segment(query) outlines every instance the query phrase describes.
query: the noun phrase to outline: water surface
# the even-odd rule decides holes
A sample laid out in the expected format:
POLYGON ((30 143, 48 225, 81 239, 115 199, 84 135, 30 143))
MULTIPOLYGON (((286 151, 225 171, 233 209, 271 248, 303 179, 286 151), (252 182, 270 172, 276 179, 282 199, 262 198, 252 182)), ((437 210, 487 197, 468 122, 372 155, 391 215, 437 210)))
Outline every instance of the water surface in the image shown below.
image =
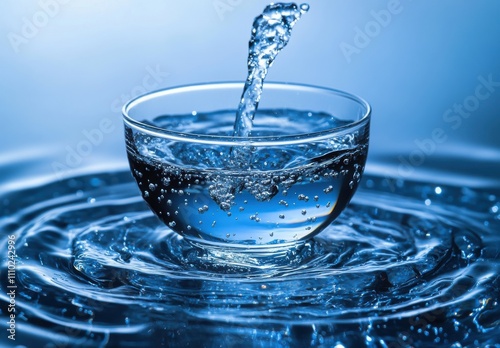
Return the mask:
MULTIPOLYGON (((499 294, 500 194, 498 190, 476 190, 451 186, 387 180, 365 175, 357 194, 339 219, 313 240, 283 255, 273 265, 250 257, 229 259, 191 246, 163 225, 145 205, 129 171, 112 173, 100 172, 3 192, 0 196, 2 241, 1 250, 7 250, 7 235, 15 235, 17 251, 16 343, 30 347, 159 346, 218 346, 292 347, 315 346, 404 347, 408 346, 469 347, 498 343, 499 294)), ((2 279, 2 320, 6 319, 5 306, 8 302, 6 282, 2 279)), ((2 252, 2 278, 7 265, 6 252, 2 252)), ((0 339, 4 344, 11 345, 4 331, 0 339)))

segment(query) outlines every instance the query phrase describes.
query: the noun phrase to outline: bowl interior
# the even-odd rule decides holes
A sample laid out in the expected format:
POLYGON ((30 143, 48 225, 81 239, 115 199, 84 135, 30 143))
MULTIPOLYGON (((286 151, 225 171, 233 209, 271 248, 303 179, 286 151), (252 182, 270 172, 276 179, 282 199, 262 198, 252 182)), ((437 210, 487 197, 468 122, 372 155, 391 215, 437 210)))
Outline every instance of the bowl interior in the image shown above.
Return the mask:
MULTIPOLYGON (((181 133, 185 136, 213 135, 232 138, 232 128, 236 113, 236 109, 243 87, 243 83, 218 83, 183 87, 162 90, 134 99, 125 106, 123 111, 125 122, 140 129, 154 132, 158 137, 163 134, 167 136, 181 133), (206 116, 218 111, 221 118, 216 125, 206 116), (196 122, 199 126, 192 126, 196 122)), ((336 90, 304 85, 273 83, 266 83, 254 122, 254 126, 250 138, 283 135, 308 135, 312 137, 318 134, 329 132, 341 132, 346 129, 354 127, 368 120, 370 113, 370 107, 365 101, 353 95, 336 90)))

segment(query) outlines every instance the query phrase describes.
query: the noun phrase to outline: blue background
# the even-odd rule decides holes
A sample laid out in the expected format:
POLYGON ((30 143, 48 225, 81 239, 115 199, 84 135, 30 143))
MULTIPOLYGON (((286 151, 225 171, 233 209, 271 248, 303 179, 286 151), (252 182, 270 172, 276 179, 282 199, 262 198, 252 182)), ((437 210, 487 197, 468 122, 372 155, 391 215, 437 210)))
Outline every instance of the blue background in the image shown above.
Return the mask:
MULTIPOLYGON (((193 83, 245 79, 247 47, 252 20, 269 2, 258 0, 139 1, 113 0, 3 0, 0 5, 1 118, 0 135, 0 184, 16 185, 29 178, 49 180, 87 170, 124 168, 126 164, 121 118, 119 107, 129 98, 148 90, 193 83), (85 133, 98 131, 102 136, 97 136, 89 149, 85 133)), ((477 186, 500 186, 500 86, 496 86, 466 117, 454 115, 444 120, 447 110, 468 99, 472 102, 481 77, 500 83, 500 1, 446 0, 437 1, 393 0, 352 1, 310 0, 311 9, 296 26, 291 42, 278 58, 270 71, 268 80, 306 83, 341 89, 361 96, 373 105, 370 155, 367 170, 372 173, 404 179, 417 179, 477 186), (443 142, 430 141, 437 128, 443 142)))

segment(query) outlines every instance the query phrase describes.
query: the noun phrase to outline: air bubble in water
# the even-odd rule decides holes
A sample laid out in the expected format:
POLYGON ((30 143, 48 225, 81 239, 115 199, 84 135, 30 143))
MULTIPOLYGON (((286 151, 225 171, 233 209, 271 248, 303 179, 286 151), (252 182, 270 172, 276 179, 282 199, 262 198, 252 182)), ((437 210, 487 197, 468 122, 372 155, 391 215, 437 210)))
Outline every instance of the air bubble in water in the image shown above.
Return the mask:
POLYGON ((288 203, 286 201, 282 200, 281 201, 280 199, 279 204, 287 207, 288 205, 288 203))

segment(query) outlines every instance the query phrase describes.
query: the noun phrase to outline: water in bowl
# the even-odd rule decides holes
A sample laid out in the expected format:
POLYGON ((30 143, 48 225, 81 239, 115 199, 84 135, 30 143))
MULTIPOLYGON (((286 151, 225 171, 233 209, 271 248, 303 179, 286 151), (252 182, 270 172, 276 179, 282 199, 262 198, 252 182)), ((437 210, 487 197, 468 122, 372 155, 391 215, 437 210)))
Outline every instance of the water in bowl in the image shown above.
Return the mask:
MULTIPOLYGON (((356 189, 363 171, 368 147, 368 133, 359 133, 355 136, 349 133, 319 141, 293 146, 272 147, 245 146, 245 163, 234 157, 234 153, 216 144, 197 144, 178 142, 150 136, 127 127, 127 149, 132 172, 148 205, 170 228, 184 236, 211 241, 247 245, 268 245, 300 240, 318 233, 336 218, 348 203, 356 189)), ((258 115, 253 131, 255 136, 277 136, 313 133, 319 129, 340 127, 348 123, 328 114, 293 110, 261 110, 258 115)), ((231 135, 234 111, 228 110, 206 114, 159 116, 151 123, 158 127, 185 133, 194 133, 200 128, 212 130, 203 134, 222 135, 231 135)))

